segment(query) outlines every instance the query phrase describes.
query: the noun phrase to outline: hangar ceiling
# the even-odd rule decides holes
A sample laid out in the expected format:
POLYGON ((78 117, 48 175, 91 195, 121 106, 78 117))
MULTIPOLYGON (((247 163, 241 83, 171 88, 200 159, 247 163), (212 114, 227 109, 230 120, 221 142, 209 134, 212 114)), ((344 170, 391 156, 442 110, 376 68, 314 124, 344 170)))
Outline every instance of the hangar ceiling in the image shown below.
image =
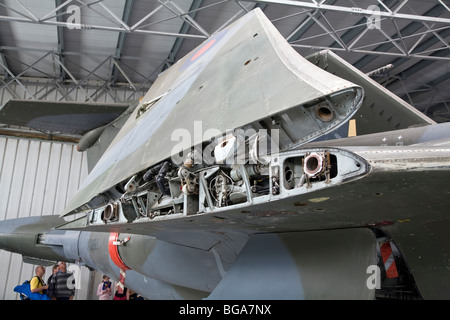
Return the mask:
MULTIPOLYGON (((383 70, 371 75, 374 79, 422 112, 438 122, 450 121, 450 0, 309 0, 300 1, 280 0, 248 1, 226 0, 66 0, 1 0, 0 5, 0 89, 7 90, 14 97, 22 99, 45 99, 49 92, 58 91, 60 100, 67 100, 74 89, 95 88, 95 92, 105 92, 117 103, 136 98, 132 94, 120 97, 114 94, 113 88, 122 87, 140 94, 148 88, 160 73, 209 37, 256 7, 260 7, 279 31, 301 55, 307 56, 323 49, 330 49, 364 72, 369 73, 375 70, 383 70), (44 87, 35 93, 27 89, 27 84, 45 78, 44 87), (21 88, 21 93, 13 92, 16 87, 21 88)), ((85 100, 96 102, 96 94, 87 94, 85 100)))

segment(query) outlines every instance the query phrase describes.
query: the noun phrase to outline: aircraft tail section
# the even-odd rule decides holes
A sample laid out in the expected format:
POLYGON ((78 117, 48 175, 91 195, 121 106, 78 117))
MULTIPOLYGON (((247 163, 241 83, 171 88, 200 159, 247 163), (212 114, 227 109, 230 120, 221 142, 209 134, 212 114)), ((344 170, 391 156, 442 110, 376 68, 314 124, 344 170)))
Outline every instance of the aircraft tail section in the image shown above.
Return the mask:
POLYGON ((138 101, 130 103, 104 103, 22 100, 10 99, 0 110, 0 123, 29 128, 37 131, 26 132, 15 129, 1 129, 0 135, 13 136, 20 138, 26 138, 76 143, 78 152, 87 151, 88 167, 89 172, 94 167, 131 113, 137 105, 138 101))
POLYGON ((105 103, 77 102, 22 100, 10 99, 0 110, 0 123, 22 126, 46 132, 56 132, 77 135, 82 135, 91 130, 108 124, 119 116, 127 109, 129 105, 116 103, 109 104, 105 103))

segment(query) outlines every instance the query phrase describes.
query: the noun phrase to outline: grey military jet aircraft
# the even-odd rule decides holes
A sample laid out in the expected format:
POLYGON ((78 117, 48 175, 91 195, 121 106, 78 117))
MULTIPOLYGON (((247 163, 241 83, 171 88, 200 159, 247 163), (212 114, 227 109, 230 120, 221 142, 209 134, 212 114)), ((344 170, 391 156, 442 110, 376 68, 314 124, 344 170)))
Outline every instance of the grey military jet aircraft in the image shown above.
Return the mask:
POLYGON ((303 59, 294 51, 259 9, 255 9, 230 26, 214 35, 162 74, 140 101, 129 106, 72 104, 64 106, 47 102, 33 102, 32 113, 29 101, 10 101, 1 109, 0 122, 23 125, 44 130, 84 133, 78 149, 87 153, 91 173, 61 216, 33 217, 0 222, 0 248, 22 254, 24 258, 42 263, 59 260, 78 263, 100 271, 149 299, 305 299, 450 298, 450 239, 449 235, 450 179, 450 125, 435 123, 331 52, 324 51, 303 59), (63 217, 76 213, 77 219, 68 221, 63 217), (348 133, 356 127, 357 136, 348 133))

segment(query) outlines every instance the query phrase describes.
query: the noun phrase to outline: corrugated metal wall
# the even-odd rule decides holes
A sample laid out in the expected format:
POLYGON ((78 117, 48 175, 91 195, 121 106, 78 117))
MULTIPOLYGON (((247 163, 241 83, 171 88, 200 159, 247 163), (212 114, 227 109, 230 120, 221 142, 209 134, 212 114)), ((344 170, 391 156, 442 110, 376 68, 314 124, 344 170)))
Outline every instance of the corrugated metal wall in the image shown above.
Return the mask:
MULTIPOLYGON (((60 143, 0 137, 0 220, 31 216, 54 215, 59 215, 71 198, 76 192, 87 175, 87 163, 85 154, 76 151, 76 145, 60 143)), ((0 250, 0 299, 18 299, 18 294, 12 291, 15 286, 30 278, 34 275, 35 265, 23 263, 20 255, 0 250)), ((80 274, 81 283, 75 299, 96 299, 95 292, 96 284, 91 281, 97 281, 99 275, 89 272, 87 268, 81 267, 80 274)), ((26 85, 27 90, 33 94, 46 92, 45 99, 52 100, 58 100, 63 93, 60 89, 55 90, 44 81, 41 86, 35 82, 31 85, 26 85)), ((5 88, 0 88, 0 106, 12 98, 25 98, 25 93, 21 86, 15 84, 5 88)), ((113 97, 128 97, 132 92, 126 90, 104 93, 102 97, 97 97, 99 102, 112 102, 113 97)), ((78 88, 67 97, 71 101, 79 100, 84 101, 90 90, 78 88)), ((51 275, 51 267, 46 268, 45 280, 51 275)))
MULTIPOLYGON (((87 164, 85 154, 78 152, 74 145, 0 137, 0 220, 11 219, 30 216, 57 215, 61 213, 67 203, 79 188, 80 184, 87 175, 87 164)), ((16 299, 17 295, 13 290, 14 286, 33 276, 35 266, 23 263, 20 255, 0 250, 0 299, 16 299)), ((51 268, 47 268, 45 279, 51 274, 51 268)))
POLYGON ((0 151, 2 155, 0 162, 0 218, 9 219, 28 216, 36 216, 57 214, 61 213, 68 201, 78 189, 87 172, 85 154, 76 151, 76 147, 73 145, 40 141, 23 140, 12 138, 0 138, 0 151))

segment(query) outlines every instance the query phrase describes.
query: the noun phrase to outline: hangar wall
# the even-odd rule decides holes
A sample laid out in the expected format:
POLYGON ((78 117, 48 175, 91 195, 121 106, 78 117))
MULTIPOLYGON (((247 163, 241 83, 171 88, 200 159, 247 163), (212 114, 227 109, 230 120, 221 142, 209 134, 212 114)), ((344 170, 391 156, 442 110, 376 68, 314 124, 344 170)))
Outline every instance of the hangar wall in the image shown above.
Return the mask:
MULTIPOLYGON (((23 217, 59 214, 67 203, 77 190, 81 182, 87 173, 86 158, 84 154, 77 152, 74 145, 0 137, 0 152, 2 156, 0 160, 0 220, 11 219, 23 217)), ((16 294, 13 290, 14 286, 32 277, 34 273, 34 265, 24 264, 20 255, 0 250, 0 299, 16 299, 16 294)), ((51 268, 46 268, 45 281, 51 273, 51 268)))
MULTIPOLYGON (((49 215, 59 215, 75 193, 87 175, 87 162, 85 153, 77 152, 76 145, 45 141, 0 137, 0 220, 11 219, 23 217, 49 215)), ((23 263, 21 255, 0 250, 0 300, 14 300, 19 299, 13 288, 34 275, 35 265, 23 263)), ((76 279, 80 280, 75 300, 97 299, 95 291, 100 279, 98 272, 90 272, 87 268, 69 264, 68 269, 76 272, 76 279)), ((0 88, 0 106, 12 98, 25 99, 26 95, 23 86, 30 92, 34 93, 52 90, 44 80, 41 84, 35 82, 15 84, 0 88)), ((80 87, 74 90, 67 96, 67 100, 73 101, 77 100, 84 101, 87 95, 94 92, 96 88, 88 89, 80 87)), ((98 96, 98 102, 113 102, 113 96, 129 96, 132 92, 125 90, 117 89, 113 94, 104 92, 104 96, 98 96)), ((59 89, 45 95, 45 100, 58 100, 63 93, 59 89)), ((51 266, 46 268, 45 281, 51 274, 51 266)))

